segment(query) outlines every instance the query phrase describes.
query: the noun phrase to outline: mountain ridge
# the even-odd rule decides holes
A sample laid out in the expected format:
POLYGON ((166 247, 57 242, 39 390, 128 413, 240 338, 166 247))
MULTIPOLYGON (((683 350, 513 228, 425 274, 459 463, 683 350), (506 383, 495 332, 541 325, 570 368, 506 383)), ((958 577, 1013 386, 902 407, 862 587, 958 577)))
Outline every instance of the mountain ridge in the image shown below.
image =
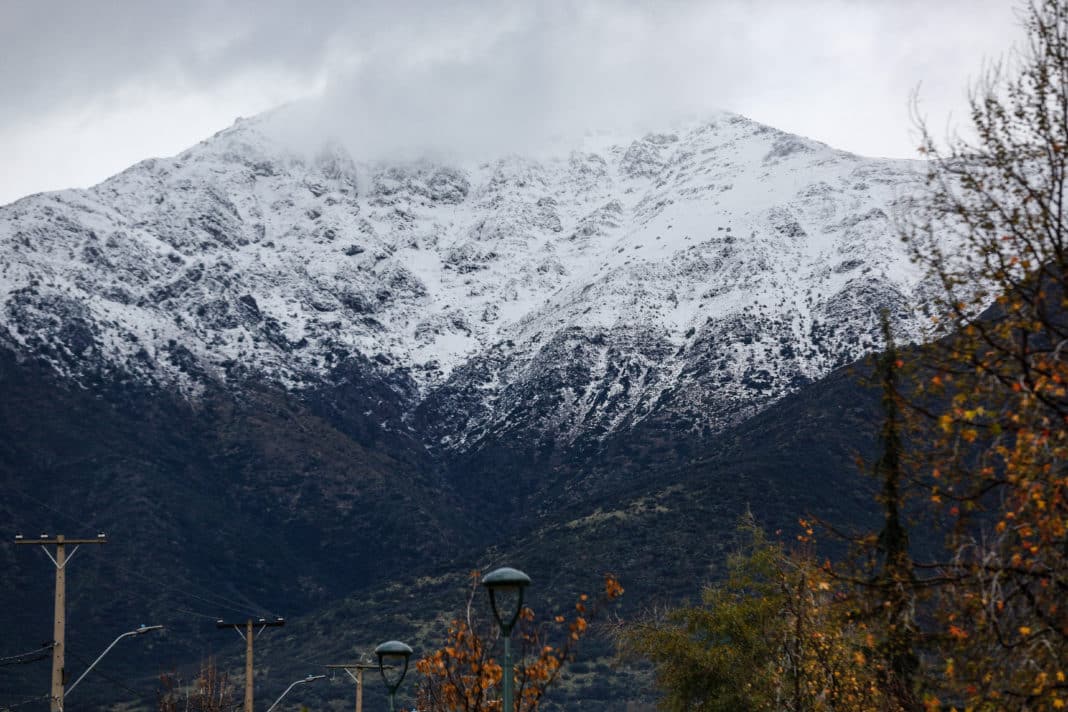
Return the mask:
MULTIPOLYGON (((267 669, 297 672, 316 649, 343 653, 379 636, 429 635, 433 612, 454 605, 452 582, 473 566, 510 562, 537 576, 551 602, 604 567, 620 572, 637 601, 683 597, 724 548, 735 519, 749 502, 771 527, 786 527, 810 503, 858 517, 866 489, 852 481, 852 455, 870 450, 871 396, 856 389, 840 368, 880 346, 879 315, 885 309, 905 340, 922 336, 922 317, 907 306, 924 287, 890 220, 919 185, 915 163, 863 159, 726 113, 679 129, 616 139, 597 136, 582 150, 456 166, 441 162, 359 163, 335 144, 307 156, 285 151, 262 132, 264 119, 245 120, 171 159, 149 159, 89 190, 32 196, 0 209, 0 485, 0 515, 22 529, 105 525, 117 546, 86 561, 71 586, 71 641, 102 648, 116 619, 133 610, 169 621, 175 636, 148 648, 159 670, 186 665, 215 646, 209 624, 221 610, 284 613, 291 621, 267 669), (339 641, 324 634, 333 620, 365 611, 339 641)), ((0 594, 4 609, 29 611, 13 627, 13 640, 37 642, 47 616, 48 580, 2 540, 0 556, 11 576, 0 594)), ((147 697, 153 683, 136 653, 116 651, 113 661, 138 675, 147 697)), ((86 700, 109 700, 106 683, 86 682, 86 700)), ((39 688, 27 673, 17 689, 39 688)))
POLYGON ((85 369, 121 372, 196 394, 206 381, 266 380, 299 392, 341 379, 354 358, 403 395, 402 414, 381 419, 384 427, 409 428, 420 422, 436 449, 476 448, 484 433, 513 427, 508 404, 542 396, 555 416, 533 424, 541 437, 566 444, 592 432, 609 433, 669 409, 674 423, 715 430, 878 346, 878 312, 888 308, 900 334, 916 339, 923 326, 907 305, 920 284, 889 219, 919 179, 912 162, 864 159, 726 113, 679 131, 615 140, 597 136, 598 151, 579 150, 538 159, 513 155, 481 164, 451 165, 422 161, 394 165, 358 163, 334 142, 308 159, 276 144, 268 131, 272 115, 242 121, 171 159, 146 160, 91 189, 30 196, 0 209, 0 325, 21 348, 46 356, 57 370, 75 378, 85 369))

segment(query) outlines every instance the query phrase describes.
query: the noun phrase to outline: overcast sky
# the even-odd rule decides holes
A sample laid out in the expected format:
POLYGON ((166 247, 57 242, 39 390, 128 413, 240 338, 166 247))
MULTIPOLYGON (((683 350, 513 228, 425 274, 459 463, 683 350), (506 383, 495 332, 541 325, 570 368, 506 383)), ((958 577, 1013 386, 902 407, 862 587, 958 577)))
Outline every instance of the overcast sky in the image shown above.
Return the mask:
POLYGON ((966 121, 966 88, 987 60, 1000 58, 1022 37, 1011 0, 707 0, 471 2, 467 0, 377 1, 186 0, 172 1, 0 0, 0 205, 35 191, 91 185, 143 158, 173 154, 233 122, 288 101, 306 99, 318 108, 305 127, 310 136, 345 133, 354 145, 385 151, 416 145, 520 150, 539 136, 611 125, 669 123, 673 118, 723 109, 866 155, 916 157, 908 110, 909 93, 919 84, 923 111, 938 129, 966 121))

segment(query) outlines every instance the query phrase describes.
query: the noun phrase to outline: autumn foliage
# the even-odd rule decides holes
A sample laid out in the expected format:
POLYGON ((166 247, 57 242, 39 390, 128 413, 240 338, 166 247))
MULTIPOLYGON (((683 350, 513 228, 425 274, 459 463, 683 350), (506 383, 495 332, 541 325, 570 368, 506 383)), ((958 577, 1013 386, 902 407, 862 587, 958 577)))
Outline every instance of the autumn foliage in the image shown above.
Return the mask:
MULTIPOLYGON (((500 649, 498 625, 490 618, 477 616, 476 610, 488 609, 488 605, 476 607, 474 603, 480 591, 480 572, 471 573, 471 585, 465 615, 451 621, 444 646, 418 661, 415 668, 423 675, 417 694, 418 710, 438 712, 501 712, 501 687, 504 671, 495 655, 500 649)), ((579 643, 590 631, 591 622, 608 604, 623 594, 623 588, 615 577, 605 574, 603 594, 595 600, 583 593, 575 603, 571 613, 540 621, 530 606, 523 606, 514 636, 520 644, 513 649, 515 712, 533 712, 539 708, 546 693, 557 681, 568 663, 573 659, 579 643)))
POLYGON ((939 405, 928 413, 927 444, 917 474, 932 503, 950 523, 949 559, 938 569, 948 582, 939 588, 945 700, 973 709, 1062 709, 1068 702, 1068 479, 1068 221, 1065 210, 1068 169, 1068 5, 1062 0, 1045 0, 1029 6, 1023 15, 1029 43, 1008 67, 993 67, 972 94, 972 121, 977 141, 954 140, 942 149, 925 130, 924 148, 930 156, 930 196, 910 234, 913 252, 940 289, 945 338, 927 350, 920 401, 939 405), (953 252, 936 248, 935 235, 950 236, 953 252))

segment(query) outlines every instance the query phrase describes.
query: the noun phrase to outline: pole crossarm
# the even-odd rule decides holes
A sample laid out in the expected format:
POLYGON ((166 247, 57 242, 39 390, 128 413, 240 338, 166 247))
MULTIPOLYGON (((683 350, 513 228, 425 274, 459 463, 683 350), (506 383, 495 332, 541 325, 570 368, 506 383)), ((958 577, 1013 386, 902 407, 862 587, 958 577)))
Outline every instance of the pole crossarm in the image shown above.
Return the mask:
POLYGON ((220 618, 216 622, 217 629, 222 629, 229 628, 233 629, 245 640, 245 632, 249 625, 257 629, 255 634, 256 638, 266 627, 280 627, 285 625, 285 619, 280 617, 279 618, 271 619, 260 618, 256 619, 248 619, 238 622, 226 622, 220 618))
POLYGON ((232 628, 242 637, 246 644, 245 689, 244 712, 253 712, 254 698, 254 689, 253 642, 259 633, 269 627, 281 627, 285 625, 285 618, 278 617, 270 620, 263 618, 255 619, 251 618, 238 622, 227 622, 222 619, 216 621, 217 629, 232 628), (259 632, 254 632, 254 627, 259 627, 259 632))
MULTIPOLYGON (((377 663, 361 662, 355 663, 331 664, 323 666, 329 669, 341 669, 347 671, 373 669, 377 670, 379 666, 377 663)), ((385 669, 391 669, 395 666, 389 665, 385 665, 385 669)))
POLYGON ((45 535, 35 539, 26 539, 20 534, 16 534, 14 541, 15 545, 39 545, 48 557, 58 569, 63 568, 73 557, 81 544, 104 544, 108 541, 105 535, 101 534, 92 539, 69 538, 59 535, 53 539, 45 535), (67 554, 63 564, 45 548, 49 545, 73 545, 74 549, 67 554))
MULTIPOLYGON (((356 712, 362 712, 363 674, 364 670, 371 670, 380 668, 379 664, 365 661, 358 661, 360 662, 332 664, 324 665, 329 669, 342 669, 356 683, 356 712)), ((386 665, 386 669, 392 669, 393 665, 386 665)))
POLYGON ((62 535, 52 538, 44 537, 36 539, 26 539, 17 534, 13 543, 17 545, 52 545, 61 543, 71 545, 96 544, 103 544, 108 543, 108 539, 102 535, 96 538, 88 539, 76 539, 66 538, 62 535))
MULTIPOLYGON (((332 664, 325 665, 324 667, 332 669, 378 669, 379 665, 377 663, 364 661, 359 662, 332 664)), ((389 669, 393 667, 392 665, 386 665, 385 667, 389 669)))

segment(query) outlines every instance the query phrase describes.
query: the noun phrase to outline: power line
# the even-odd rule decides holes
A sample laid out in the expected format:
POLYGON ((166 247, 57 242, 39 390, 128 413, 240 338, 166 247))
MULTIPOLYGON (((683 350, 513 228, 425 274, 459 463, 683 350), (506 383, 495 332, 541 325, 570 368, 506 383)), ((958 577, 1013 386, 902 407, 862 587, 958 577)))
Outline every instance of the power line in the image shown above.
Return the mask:
POLYGON ((178 612, 215 621, 218 617, 199 612, 181 608, 179 607, 173 607, 172 610, 178 612))
POLYGON ((27 699, 20 702, 6 705, 0 705, 0 712, 5 712, 33 703, 48 699, 48 694, 27 699))
MULTIPOLYGON (((220 594, 186 578, 182 579, 183 584, 197 588, 207 595, 201 595, 180 589, 171 583, 125 567, 110 559, 102 559, 107 565, 148 582, 209 604, 215 609, 222 608, 235 612, 245 614, 251 611, 261 615, 277 616, 276 612, 248 599, 242 601, 220 594)), ((84 528, 87 524, 93 524, 92 520, 84 520, 61 510, 7 483, 6 489, 62 517, 68 521, 84 528)), ((200 613, 214 620, 215 616, 200 613)), ((100 531, 101 527, 91 527, 100 531)))
MULTIPOLYGON (((158 578, 124 566, 112 560, 100 558, 101 562, 126 574, 156 585, 170 592, 189 599, 194 599, 209 604, 215 608, 223 608, 237 613, 248 614, 252 608, 256 613, 274 615, 274 612, 252 602, 244 603, 223 595, 209 592, 207 596, 201 595, 178 587, 173 583, 167 583, 158 578)), ((183 584, 199 587, 207 593, 207 589, 187 579, 182 579, 183 584)), ((218 616, 207 616, 214 621, 218 616)))
POLYGON ((24 664, 38 661, 47 658, 55 644, 50 642, 35 650, 12 656, 7 656, 0 659, 0 667, 19 664, 24 664))
POLYGON ((8 483, 5 488, 11 492, 22 497, 26 500, 31 502, 60 516, 72 523, 84 527, 86 523, 58 509, 51 505, 28 494, 20 489, 15 487, 8 483))
MULTIPOLYGON (((144 693, 136 691, 129 687, 124 683, 109 676, 98 668, 95 668, 93 674, 102 678, 121 688, 125 691, 137 697, 141 697, 144 693)), ((67 651, 75 658, 80 661, 83 665, 87 665, 92 664, 86 659, 72 651, 67 651)))
MULTIPOLYGON (((128 574, 167 588, 172 591, 177 591, 210 604, 216 608, 220 607, 229 609, 235 612, 248 613, 250 609, 256 613, 275 616, 276 612, 269 609, 248 599, 241 601, 221 594, 186 578, 181 579, 183 584, 197 588, 207 595, 200 595, 179 589, 172 583, 166 583, 162 580, 128 568, 110 559, 104 559, 105 563, 128 574)), ((84 526, 86 522, 68 513, 64 512, 13 487, 8 487, 13 491, 72 522, 84 526)), ((93 523, 90 519, 89 524, 93 523)))

